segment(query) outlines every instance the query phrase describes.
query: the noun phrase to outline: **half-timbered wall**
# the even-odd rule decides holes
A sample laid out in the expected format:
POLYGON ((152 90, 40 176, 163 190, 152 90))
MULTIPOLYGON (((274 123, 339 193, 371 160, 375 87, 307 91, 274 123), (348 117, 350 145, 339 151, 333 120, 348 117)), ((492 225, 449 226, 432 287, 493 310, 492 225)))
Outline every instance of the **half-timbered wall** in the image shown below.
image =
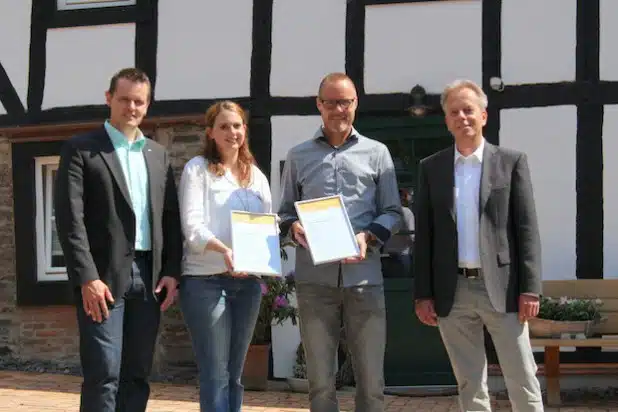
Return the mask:
MULTIPOLYGON (((269 172, 275 203, 279 192, 280 163, 290 147, 310 137, 319 124, 314 98, 320 78, 330 71, 346 71, 358 86, 360 104, 358 116, 408 116, 409 90, 418 83, 428 92, 427 100, 439 113, 438 94, 446 83, 460 77, 480 82, 489 96, 490 108, 486 136, 488 141, 528 152, 540 223, 543 250, 543 277, 547 279, 618 277, 618 169, 612 155, 618 152, 618 58, 613 45, 618 35, 618 3, 614 0, 453 0, 449 1, 383 0, 136 0, 135 5, 77 10, 57 10, 55 0, 3 0, 0 4, 0 124, 10 140, 11 156, 2 156, 3 160, 25 162, 12 166, 15 205, 31 206, 4 212, 14 221, 15 262, 1 262, 16 266, 17 283, 26 278, 37 284, 33 248, 37 235, 33 218, 37 196, 34 179, 36 157, 57 155, 59 142, 21 142, 15 127, 102 121, 107 113, 103 97, 111 74, 122 67, 135 65, 147 71, 154 83, 154 98, 149 115, 159 117, 199 115, 216 99, 231 98, 251 111, 251 143, 261 168, 269 172), (490 79, 503 81, 504 89, 490 87, 490 79)), ((179 139, 171 138, 173 151, 196 142, 181 135, 179 139)), ((37 304, 23 287, 23 303, 37 304)))

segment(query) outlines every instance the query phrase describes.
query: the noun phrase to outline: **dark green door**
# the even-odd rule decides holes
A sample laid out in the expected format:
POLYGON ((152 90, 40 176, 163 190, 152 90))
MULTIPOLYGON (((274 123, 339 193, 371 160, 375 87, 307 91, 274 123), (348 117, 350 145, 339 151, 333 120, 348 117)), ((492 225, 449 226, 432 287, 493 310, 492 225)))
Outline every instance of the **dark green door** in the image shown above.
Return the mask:
MULTIPOLYGON (((387 310, 387 345, 385 359, 385 378, 387 386, 452 385, 456 383, 437 328, 425 326, 419 322, 414 312, 413 297, 413 270, 406 271, 400 266, 392 264, 391 258, 384 256, 383 261, 383 270, 385 281, 385 291, 387 310)), ((414 191, 416 185, 418 166, 420 160, 452 144, 452 138, 446 128, 442 116, 434 116, 421 119, 406 117, 366 117, 358 119, 355 126, 362 134, 385 143, 389 149, 395 165, 399 188, 414 191)), ((395 236, 406 236, 405 232, 395 236)))

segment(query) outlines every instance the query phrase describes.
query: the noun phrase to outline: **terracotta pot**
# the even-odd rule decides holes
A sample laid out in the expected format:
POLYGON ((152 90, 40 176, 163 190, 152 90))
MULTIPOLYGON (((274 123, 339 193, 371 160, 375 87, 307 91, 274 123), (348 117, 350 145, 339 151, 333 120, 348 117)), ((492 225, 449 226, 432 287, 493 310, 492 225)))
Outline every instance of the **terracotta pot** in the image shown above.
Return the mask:
POLYGON ((568 334, 570 335, 583 334, 587 337, 590 333, 590 328, 593 322, 591 321, 558 321, 536 318, 528 319, 530 334, 532 337, 560 338, 562 334, 568 334))
POLYGON ((249 348, 245 361, 241 382, 247 390, 263 391, 267 390, 268 382, 270 345, 255 345, 251 344, 249 348))

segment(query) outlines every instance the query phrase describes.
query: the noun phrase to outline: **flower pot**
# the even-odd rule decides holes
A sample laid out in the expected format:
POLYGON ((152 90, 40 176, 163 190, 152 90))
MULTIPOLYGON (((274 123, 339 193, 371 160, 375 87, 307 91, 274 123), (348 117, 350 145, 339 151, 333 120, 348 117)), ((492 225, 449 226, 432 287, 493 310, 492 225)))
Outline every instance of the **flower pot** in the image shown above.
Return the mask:
POLYGON ((291 391, 301 393, 308 393, 309 391, 309 387, 308 380, 303 378, 287 377, 286 380, 289 386, 291 391))
POLYGON ((249 390, 263 391, 267 390, 268 383, 270 344, 258 345, 252 344, 249 347, 245 361, 241 382, 246 389, 249 390))
POLYGON ((534 337, 545 338, 560 338, 564 334, 574 335, 577 334, 584 334, 585 336, 589 336, 591 327, 593 323, 592 321, 557 321, 538 318, 532 318, 528 320, 530 335, 534 337))

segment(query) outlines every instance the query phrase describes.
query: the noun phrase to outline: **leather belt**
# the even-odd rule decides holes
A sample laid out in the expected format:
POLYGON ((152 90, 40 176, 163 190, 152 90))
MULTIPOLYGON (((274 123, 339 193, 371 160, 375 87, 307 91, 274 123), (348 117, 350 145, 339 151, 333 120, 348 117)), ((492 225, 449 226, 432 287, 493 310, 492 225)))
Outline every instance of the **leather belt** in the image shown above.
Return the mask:
POLYGON ((458 268, 458 274, 462 275, 469 279, 477 279, 481 277, 482 273, 482 272, 481 268, 458 268))
POLYGON ((135 258, 145 258, 147 259, 151 257, 152 255, 152 251, 148 250, 149 251, 137 250, 134 253, 135 258))

